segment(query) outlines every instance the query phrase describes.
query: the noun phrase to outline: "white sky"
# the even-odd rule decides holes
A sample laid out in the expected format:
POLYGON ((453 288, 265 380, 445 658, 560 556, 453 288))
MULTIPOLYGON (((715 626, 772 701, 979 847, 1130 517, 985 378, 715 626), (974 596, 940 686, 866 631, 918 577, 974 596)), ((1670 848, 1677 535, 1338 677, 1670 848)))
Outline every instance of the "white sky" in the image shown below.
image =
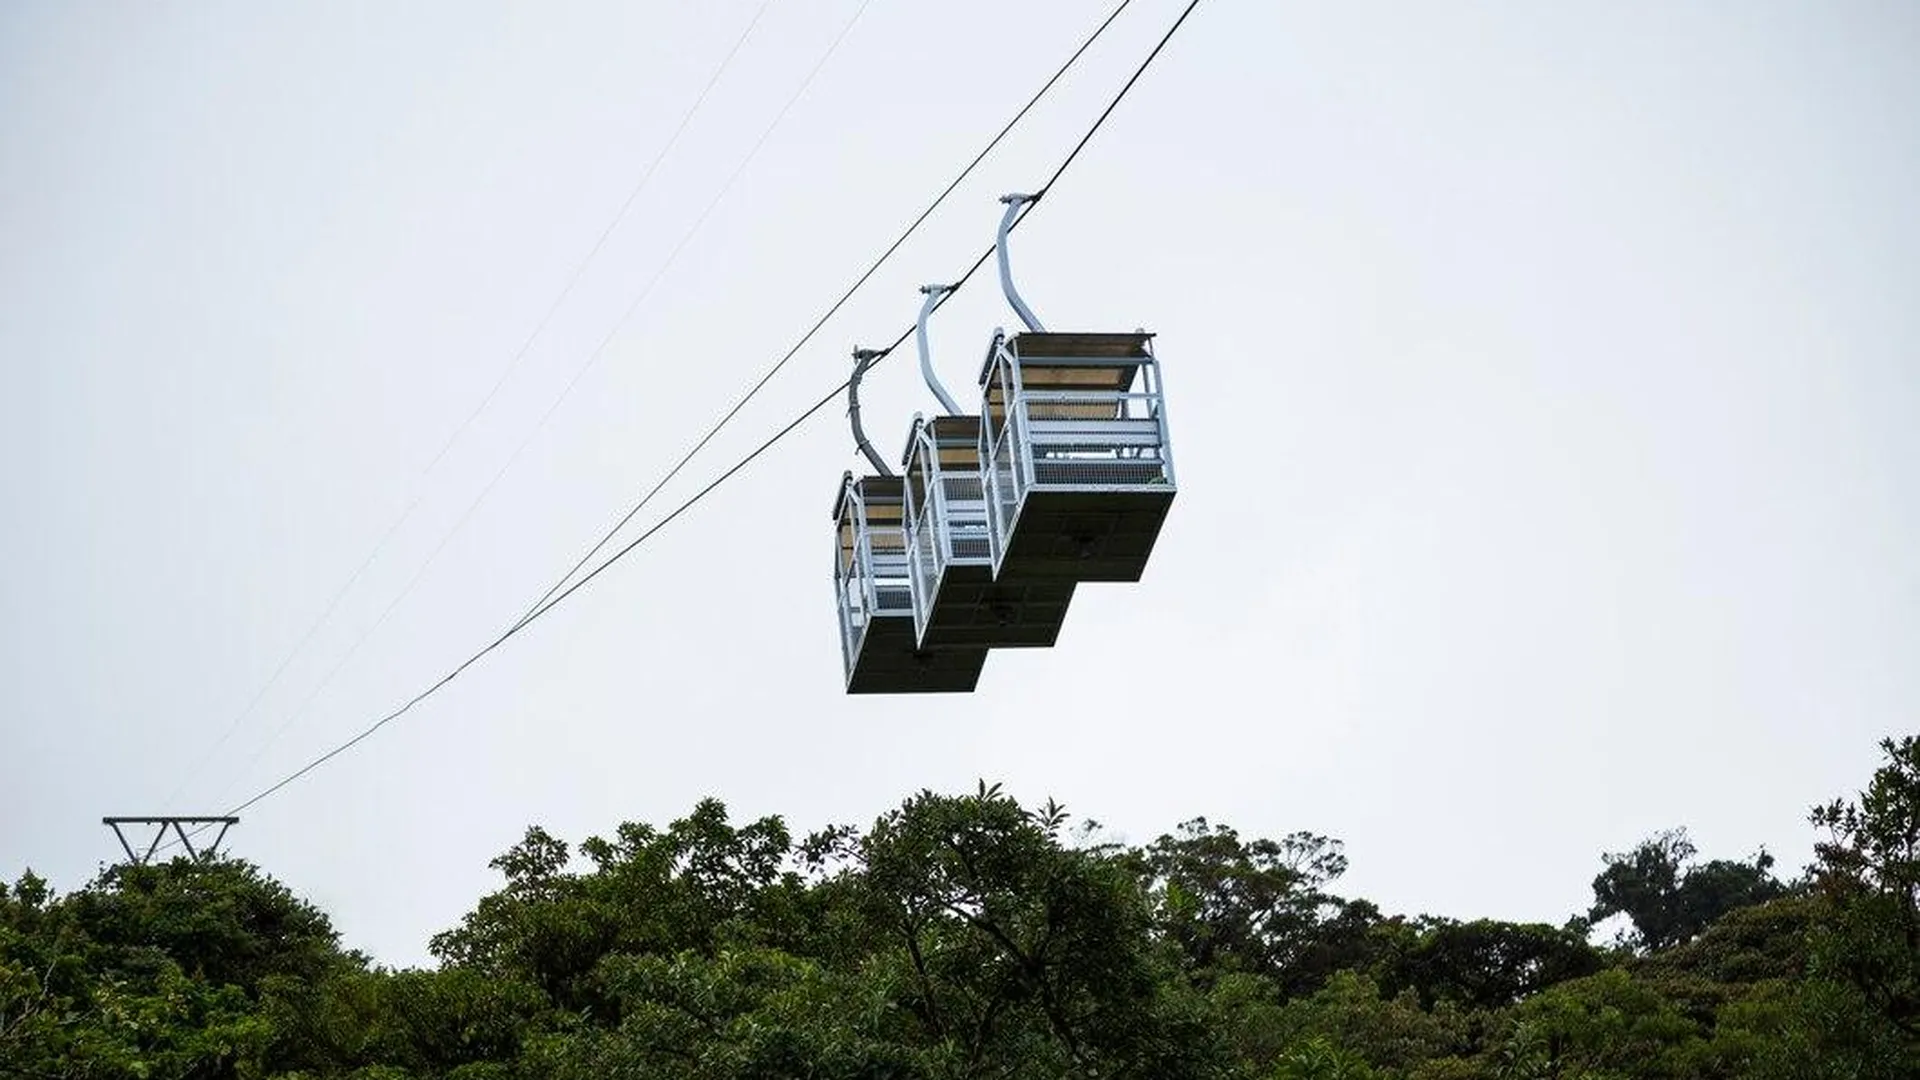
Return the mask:
MULTIPOLYGON (((1182 489, 1143 583, 1082 588, 1055 650, 995 654, 975 695, 889 699, 843 696, 828 575, 830 497, 856 455, 834 408, 427 705, 248 813, 229 845, 326 907, 351 944, 406 964, 494 883, 485 862, 535 821, 574 841, 629 819, 664 823, 712 793, 743 818, 777 811, 799 830, 871 817, 916 790, 1002 780, 1023 799, 1055 797, 1140 842, 1197 813, 1261 835, 1308 828, 1347 840, 1354 867, 1342 886, 1391 910, 1558 921, 1586 904, 1599 853, 1686 824, 1706 854, 1807 856, 1806 807, 1865 782, 1879 736, 1913 730, 1920 696, 1920 211, 1920 14, 1901 3, 1307 4, 1207 0, 1015 241, 1015 274, 1050 328, 1157 331, 1182 489)), ((70 889, 117 852, 101 814, 220 811, 367 724, 488 640, 551 582, 818 314, 1105 14, 1107 2, 871 3, 821 73, 564 403, 386 621, 351 653, 662 265, 861 2, 775 0, 661 169, 495 401, 424 481, 422 471, 501 374, 760 4, 248 3, 11 3, 0 9, 0 633, 0 876, 30 866, 70 889), (421 504, 230 740, 221 735, 417 494, 421 504)), ((670 507, 844 376, 850 346, 888 341, 913 318, 919 284, 951 277, 990 241, 1002 192, 1037 186, 1179 9, 1178 0, 1138 0, 1056 94, 662 498, 670 507)), ((990 328, 1015 320, 985 274, 935 318, 935 352, 950 387, 968 387, 990 328)), ((930 398, 904 355, 869 377, 865 419, 889 455, 930 398)))

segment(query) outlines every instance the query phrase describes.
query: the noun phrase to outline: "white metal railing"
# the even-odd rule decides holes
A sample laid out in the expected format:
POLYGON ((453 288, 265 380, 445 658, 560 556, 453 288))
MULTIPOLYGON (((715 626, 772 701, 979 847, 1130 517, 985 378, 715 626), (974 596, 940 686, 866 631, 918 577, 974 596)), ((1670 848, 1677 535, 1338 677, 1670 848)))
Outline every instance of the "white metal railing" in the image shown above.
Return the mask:
POLYGON ((908 528, 908 544, 910 604, 915 623, 916 638, 924 634, 935 601, 943 567, 939 555, 940 544, 932 506, 923 499, 908 528))
POLYGON ((1137 390, 1033 389, 1023 385, 1022 368, 1106 366, 1102 359, 1014 356, 1004 340, 997 343, 983 383, 982 456, 993 565, 998 569, 1029 491, 1036 489, 1093 492, 1170 489, 1175 483, 1167 417, 1158 364, 1150 355, 1138 360, 1137 390), (996 392, 1003 404, 997 425, 990 405, 996 392))
POLYGON ((980 470, 949 467, 941 462, 939 441, 931 424, 922 424, 916 431, 905 486, 907 509, 907 544, 917 636, 924 636, 948 568, 955 564, 991 565, 993 552, 985 488, 980 470))
POLYGON ((1018 371, 1001 337, 996 336, 992 349, 992 359, 982 383, 987 398, 982 405, 982 471, 986 484, 992 562, 996 573, 1003 562, 1024 497, 1032 482, 1025 460, 1025 443, 1020 429, 1023 420, 1014 405, 1018 395, 1018 371), (991 399, 997 389, 1002 402, 997 427, 991 399))
POLYGON ((865 504, 856 490, 848 490, 842 518, 836 522, 834 539, 835 589, 845 672, 851 675, 868 627, 874 618, 910 616, 912 611, 909 558, 904 548, 904 530, 899 526, 875 526, 868 517, 865 504), (850 516, 853 531, 850 553, 843 534, 850 516))
POLYGON ((1164 413, 1158 393, 1140 392, 1026 390, 1014 401, 1015 431, 1023 436, 1026 480, 1033 486, 1099 491, 1174 484, 1164 413))
MULTIPOLYGON (((1026 488, 1024 473, 1017 458, 1019 441, 1012 429, 1004 425, 982 458, 982 470, 985 486, 989 547, 992 565, 997 568, 1003 560, 1026 488)), ((988 429, 983 423, 983 438, 988 429)))
POLYGON ((942 570, 938 526, 937 453, 928 454, 927 444, 931 441, 928 425, 916 417, 903 485, 906 550, 909 562, 910 597, 917 638, 924 634, 936 595, 942 570))
MULTIPOLYGON (((902 616, 910 614, 912 609, 908 555, 903 549, 874 551, 870 549, 867 580, 869 589, 869 610, 873 616, 902 616)), ((897 529, 873 530, 882 533, 891 533, 897 538, 901 535, 897 529)))
POLYGON ((868 611, 862 579, 853 572, 857 557, 850 563, 837 526, 834 540, 835 600, 843 657, 843 669, 847 677, 851 676, 861 640, 867 624, 868 611))

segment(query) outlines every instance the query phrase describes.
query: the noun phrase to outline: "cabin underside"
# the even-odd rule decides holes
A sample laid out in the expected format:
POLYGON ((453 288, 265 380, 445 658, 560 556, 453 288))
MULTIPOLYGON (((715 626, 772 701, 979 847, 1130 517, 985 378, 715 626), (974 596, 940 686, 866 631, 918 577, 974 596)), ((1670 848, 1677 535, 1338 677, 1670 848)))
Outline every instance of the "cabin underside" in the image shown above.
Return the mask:
POLYGON ((979 564, 947 565, 942 576, 920 640, 925 647, 1051 647, 1056 641, 1074 593, 1074 581, 1013 583, 994 580, 990 566, 979 564))
POLYGON ((1140 581, 1173 499, 1175 491, 1113 491, 1051 490, 1036 486, 1025 493, 995 578, 1002 584, 1048 580, 1130 583, 1140 581))
POLYGON ((922 649, 917 646, 914 622, 912 617, 886 616, 873 618, 864 629, 847 681, 848 694, 877 694, 970 692, 975 688, 988 654, 985 648, 922 649))

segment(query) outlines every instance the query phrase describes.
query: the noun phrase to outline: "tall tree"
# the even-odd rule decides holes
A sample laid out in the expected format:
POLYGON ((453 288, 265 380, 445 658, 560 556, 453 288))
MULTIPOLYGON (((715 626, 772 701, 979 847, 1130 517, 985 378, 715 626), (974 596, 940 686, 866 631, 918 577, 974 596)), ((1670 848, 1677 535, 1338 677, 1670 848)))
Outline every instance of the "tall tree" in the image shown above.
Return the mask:
POLYGON ((1816 847, 1816 881, 1821 894, 1831 902, 1833 914, 1828 933, 1817 938, 1815 960, 1818 972, 1836 977, 1861 993, 1902 1036, 1920 1045, 1920 735, 1880 743, 1885 760, 1857 801, 1837 800, 1813 810, 1811 821, 1828 834, 1816 847))
POLYGON ((1060 841, 1066 813, 1054 803, 1030 812, 994 787, 984 785, 972 796, 951 797, 924 792, 878 820, 860 844, 861 879, 876 917, 891 929, 912 970, 915 1002, 934 1040, 966 1046, 966 1071, 1022 1077, 1174 1077, 1214 1075, 1219 1047, 1198 1012, 1199 1000, 1172 983, 1153 950, 1145 900, 1128 868, 1105 851, 1070 848, 1060 841))
POLYGON ((1633 926, 1626 942, 1643 952, 1667 948, 1690 940, 1722 916, 1735 909, 1761 903, 1785 894, 1787 888, 1771 874, 1774 858, 1763 850, 1750 862, 1716 860, 1702 864, 1693 862, 1696 850, 1683 828, 1650 837, 1628 852, 1603 854, 1604 869, 1592 882, 1594 902, 1586 917, 1593 923, 1623 913, 1633 926))
POLYGON ((1381 984, 1390 993, 1410 987, 1429 1008, 1437 1001, 1448 1001, 1472 1009, 1506 1008, 1552 985, 1599 972, 1605 963, 1600 953, 1575 930, 1543 924, 1521 924, 1492 920, 1461 921, 1431 917, 1383 928, 1378 937, 1383 955, 1376 963, 1381 984))
POLYGON ((1378 910, 1366 902, 1348 903, 1324 888, 1346 870, 1347 862, 1340 842, 1308 832, 1297 832, 1279 839, 1243 840, 1235 829, 1195 817, 1133 855, 1139 875, 1153 900, 1156 926, 1184 952, 1185 966, 1203 986, 1224 973, 1245 972, 1269 977, 1287 997, 1313 991, 1334 971, 1364 964, 1368 930, 1378 919, 1378 910))

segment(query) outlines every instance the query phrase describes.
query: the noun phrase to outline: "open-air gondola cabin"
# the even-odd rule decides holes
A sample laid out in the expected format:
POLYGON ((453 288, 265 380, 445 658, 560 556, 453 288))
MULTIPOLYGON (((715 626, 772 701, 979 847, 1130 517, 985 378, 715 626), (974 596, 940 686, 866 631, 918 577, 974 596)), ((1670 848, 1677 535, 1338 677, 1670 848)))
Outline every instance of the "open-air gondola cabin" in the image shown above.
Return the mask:
POLYGON ((918 642, 923 648, 969 645, 993 647, 1046 647, 1054 645, 1074 593, 1074 582, 1007 583, 994 581, 990 529, 979 458, 979 416, 915 417, 904 462, 909 578, 918 642))
POLYGON ((994 573, 998 580, 1064 579, 1099 582, 1139 581, 1176 491, 1158 369, 1148 333, 1027 333, 999 338, 982 374, 983 408, 981 428, 994 573))
POLYGON ((982 400, 980 433, 995 581, 1071 580, 1081 582, 1134 582, 1140 580, 1176 491, 1164 397, 1150 332, 1048 332, 1020 297, 1011 279, 1006 241, 1026 195, 1009 195, 996 244, 1002 289, 1028 330, 1010 337, 997 331, 980 379, 982 400))
POLYGON ((893 476, 856 477, 850 472, 844 476, 835 506, 835 550, 834 581, 847 692, 851 694, 889 693, 968 692, 975 688, 987 655, 986 648, 922 649, 917 643, 904 526, 903 480, 893 476))
POLYGON ((990 648, 1053 646, 1080 582, 1135 582, 1142 576, 1176 491, 1159 369, 1149 332, 1047 332, 1012 286, 1006 239, 1028 195, 1009 195, 996 243, 1001 285, 1027 330, 1010 337, 996 330, 980 378, 981 412, 964 414, 933 371, 927 339, 927 318, 954 286, 925 285, 916 337, 922 372, 945 414, 913 421, 901 476, 875 451, 861 427, 858 393, 861 376, 880 352, 857 349, 848 391, 853 439, 878 476, 845 475, 835 509, 835 587, 848 693, 972 691, 990 648))

